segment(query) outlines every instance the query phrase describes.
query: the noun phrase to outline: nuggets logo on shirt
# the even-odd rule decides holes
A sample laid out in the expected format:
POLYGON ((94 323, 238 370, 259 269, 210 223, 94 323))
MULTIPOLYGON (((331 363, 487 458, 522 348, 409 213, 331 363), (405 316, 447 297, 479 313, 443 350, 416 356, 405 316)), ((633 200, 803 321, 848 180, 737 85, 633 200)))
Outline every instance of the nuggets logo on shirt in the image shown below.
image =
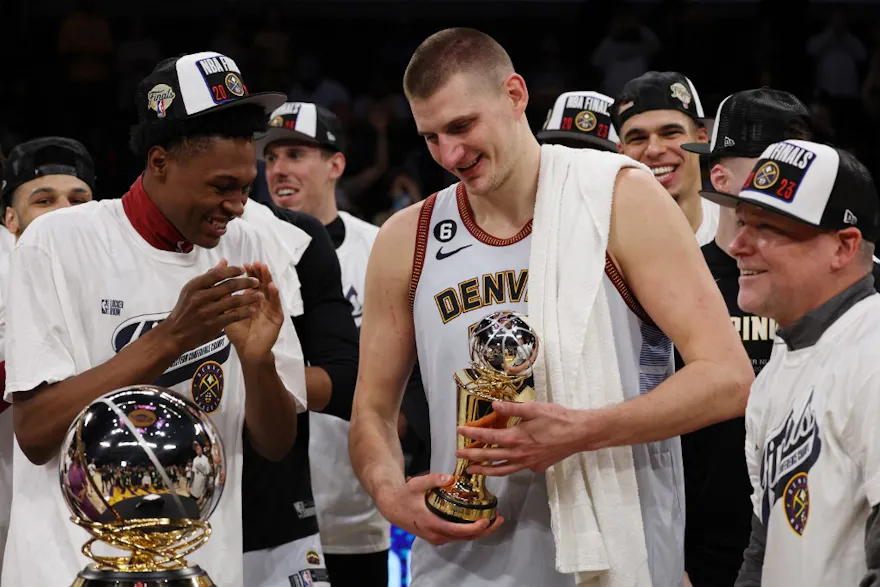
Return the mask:
MULTIPOLYGON (((225 333, 221 332, 217 337, 182 355, 152 384, 163 387, 170 388, 190 380, 193 400, 202 409, 209 413, 217 410, 222 400, 224 386, 223 371, 222 367, 230 357, 232 346, 225 333)), ((168 317, 169 312, 138 315, 128 319, 116 328, 112 336, 111 345, 116 353, 135 340, 146 334, 168 317)))
POLYGON ((224 387, 224 381, 223 370, 220 364, 213 361, 207 361, 200 366, 193 377, 191 385, 191 390, 193 401, 203 410, 207 413, 211 413, 216 410, 222 400, 224 387))
POLYGON ((769 522, 774 505, 782 497, 784 514, 792 530, 802 536, 807 524, 809 513, 809 471, 818 459, 821 449, 819 430, 813 405, 813 390, 811 389, 808 397, 803 406, 798 409, 793 408, 781 426, 771 432, 766 443, 761 465, 760 480, 763 493, 762 508, 762 520, 766 527, 769 522))

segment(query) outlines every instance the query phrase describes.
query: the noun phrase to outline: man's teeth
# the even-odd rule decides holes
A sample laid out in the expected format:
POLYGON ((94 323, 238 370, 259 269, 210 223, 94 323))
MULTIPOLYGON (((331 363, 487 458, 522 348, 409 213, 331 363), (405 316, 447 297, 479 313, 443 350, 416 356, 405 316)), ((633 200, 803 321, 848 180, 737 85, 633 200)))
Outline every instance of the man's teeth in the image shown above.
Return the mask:
POLYGON ((278 190, 278 195, 281 196, 287 196, 292 195, 294 194, 296 190, 292 189, 284 188, 286 189, 282 189, 278 190))
POLYGON ((459 167, 459 169, 464 170, 466 170, 471 168, 475 166, 479 161, 481 157, 482 156, 477 156, 474 160, 474 161, 467 165, 459 167))
POLYGON ((655 177, 671 173, 675 170, 675 166, 666 166, 662 167, 651 168, 655 177))
POLYGON ((764 272, 765 271, 747 270, 740 270, 740 275, 743 276, 751 276, 760 274, 764 272))

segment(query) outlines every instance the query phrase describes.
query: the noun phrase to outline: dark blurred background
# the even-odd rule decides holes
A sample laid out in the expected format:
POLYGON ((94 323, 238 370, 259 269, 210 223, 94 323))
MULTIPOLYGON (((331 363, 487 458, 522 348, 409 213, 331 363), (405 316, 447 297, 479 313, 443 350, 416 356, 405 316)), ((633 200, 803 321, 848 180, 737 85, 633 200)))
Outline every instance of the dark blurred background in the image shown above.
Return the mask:
POLYGON ((119 197, 142 169, 127 147, 128 129, 136 120, 132 95, 140 79, 163 57, 212 49, 235 58, 251 91, 285 91, 291 99, 319 102, 341 115, 349 132, 348 167, 338 195, 342 207, 378 224, 397 208, 440 189, 452 181, 432 160, 416 133, 401 88, 402 73, 413 49, 428 35, 447 26, 474 26, 492 35, 506 48, 531 89, 530 123, 537 131, 556 95, 567 90, 598 90, 613 96, 626 81, 650 69, 681 71, 694 82, 708 117, 727 94, 765 84, 794 93, 811 107, 818 140, 854 151, 878 177, 880 156, 875 137, 880 123, 880 1, 643 0, 638 2, 530 0, 361 0, 163 0, 144 2, 89 0, 0 1, 0 20, 3 24, 5 82, 0 83, 0 148, 5 153, 19 141, 45 134, 70 136, 84 142, 97 162, 99 198, 119 197))

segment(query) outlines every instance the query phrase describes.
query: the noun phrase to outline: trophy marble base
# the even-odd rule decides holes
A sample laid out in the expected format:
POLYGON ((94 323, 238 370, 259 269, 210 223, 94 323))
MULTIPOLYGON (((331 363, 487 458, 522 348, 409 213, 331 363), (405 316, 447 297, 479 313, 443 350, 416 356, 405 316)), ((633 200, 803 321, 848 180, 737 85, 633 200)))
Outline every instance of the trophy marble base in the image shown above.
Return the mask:
POLYGON ((197 566, 174 570, 166 570, 150 572, 126 572, 103 570, 97 570, 91 565, 81 571, 71 587, 216 587, 214 582, 208 577, 207 573, 197 566))
POLYGON ((445 520, 456 523, 473 523, 487 518, 491 524, 496 519, 497 498, 491 494, 483 495, 483 499, 474 501, 475 495, 468 495, 469 500, 456 499, 457 488, 455 484, 450 487, 444 488, 436 488, 429 491, 426 496, 426 505, 431 512, 445 520))

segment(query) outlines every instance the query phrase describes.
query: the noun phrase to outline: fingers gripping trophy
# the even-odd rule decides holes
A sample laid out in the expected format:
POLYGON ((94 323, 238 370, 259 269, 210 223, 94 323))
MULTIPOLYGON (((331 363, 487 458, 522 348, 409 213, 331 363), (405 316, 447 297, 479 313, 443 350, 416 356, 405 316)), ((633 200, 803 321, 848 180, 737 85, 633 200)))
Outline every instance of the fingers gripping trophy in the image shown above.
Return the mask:
MULTIPOLYGON (((539 353, 539 339, 522 315, 514 312, 502 311, 488 315, 475 326, 469 336, 470 367, 456 371, 453 376, 457 389, 457 425, 502 428, 514 426, 519 422, 519 418, 497 416, 493 409, 493 402, 521 402, 534 401, 532 369, 539 353)), ((485 487, 485 475, 467 473, 471 461, 458 457, 451 485, 430 490, 426 496, 427 506, 432 512, 449 521, 461 523, 471 523, 483 519, 496 520, 497 498, 485 487)), ((457 449, 481 447, 481 443, 473 442, 458 434, 457 449)))
POLYGON ((72 521, 87 530, 93 536, 82 548, 83 554, 95 561, 79 573, 71 587, 211 587, 215 585, 204 570, 196 566, 189 566, 184 558, 204 544, 211 534, 207 520, 216 507, 223 490, 224 452, 219 435, 210 419, 193 403, 168 389, 152 386, 133 386, 114 391, 94 401, 81 412, 71 425, 63 443, 60 461, 60 483, 65 500, 72 514, 72 521), (124 557, 98 553, 108 546, 124 557), (191 469, 197 469, 199 474, 187 475, 191 469))

